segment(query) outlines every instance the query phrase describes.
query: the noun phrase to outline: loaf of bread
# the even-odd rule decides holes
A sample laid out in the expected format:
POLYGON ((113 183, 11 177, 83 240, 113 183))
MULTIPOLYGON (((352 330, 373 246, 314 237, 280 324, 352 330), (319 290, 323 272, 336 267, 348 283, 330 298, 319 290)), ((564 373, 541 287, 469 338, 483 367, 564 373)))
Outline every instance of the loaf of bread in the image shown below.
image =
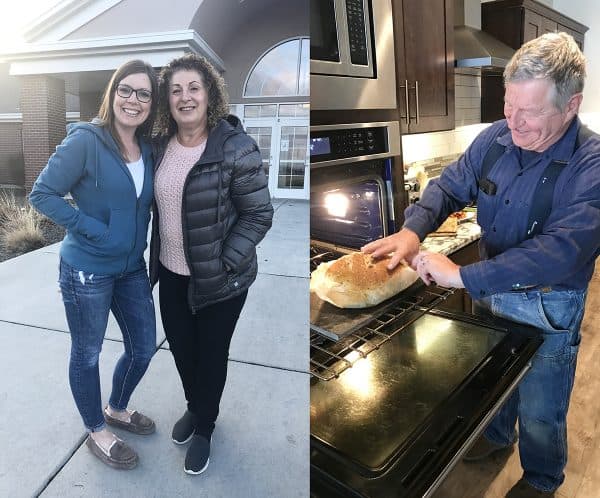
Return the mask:
POLYGON ((417 273, 404 263, 400 263, 394 270, 390 271, 386 268, 390 257, 375 260, 369 255, 360 252, 356 252, 342 257, 336 260, 320 264, 311 274, 310 287, 311 292, 315 292, 321 299, 341 308, 364 308, 376 305, 397 294, 411 285, 418 279, 417 273))

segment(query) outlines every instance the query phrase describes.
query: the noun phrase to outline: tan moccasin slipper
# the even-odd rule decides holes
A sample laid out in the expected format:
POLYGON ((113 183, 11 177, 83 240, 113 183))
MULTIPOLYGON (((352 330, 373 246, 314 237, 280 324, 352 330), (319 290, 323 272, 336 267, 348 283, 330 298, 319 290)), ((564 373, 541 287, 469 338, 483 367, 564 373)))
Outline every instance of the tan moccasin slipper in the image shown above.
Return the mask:
POLYGON ((123 441, 116 437, 107 450, 101 447, 92 437, 88 437, 86 444, 93 454, 106 464, 117 469, 132 469, 137 465, 138 459, 137 453, 123 442, 123 441))
POLYGON ((107 410, 105 407, 104 416, 107 424, 124 429, 135 434, 146 435, 155 432, 155 422, 148 417, 136 411, 131 412, 129 421, 122 421, 109 415, 107 410))

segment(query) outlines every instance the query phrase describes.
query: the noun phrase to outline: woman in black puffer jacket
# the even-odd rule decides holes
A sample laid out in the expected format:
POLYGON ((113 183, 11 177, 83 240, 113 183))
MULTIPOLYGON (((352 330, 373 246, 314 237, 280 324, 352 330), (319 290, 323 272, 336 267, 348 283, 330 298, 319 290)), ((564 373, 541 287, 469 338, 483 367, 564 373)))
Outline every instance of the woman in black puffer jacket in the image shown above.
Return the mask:
POLYGON ((151 243, 150 276, 152 284, 160 281, 159 293, 162 322, 183 386, 187 402, 187 411, 173 427, 172 438, 177 445, 192 441, 187 451, 184 469, 189 474, 199 474, 205 470, 209 462, 210 442, 226 377, 230 341, 250 286, 256 278, 257 270, 256 246, 270 229, 273 212, 260 153, 256 144, 244 131, 236 116, 227 115, 227 102, 222 78, 204 58, 190 54, 171 61, 161 72, 159 115, 162 135, 157 138, 155 146, 155 204, 151 243))

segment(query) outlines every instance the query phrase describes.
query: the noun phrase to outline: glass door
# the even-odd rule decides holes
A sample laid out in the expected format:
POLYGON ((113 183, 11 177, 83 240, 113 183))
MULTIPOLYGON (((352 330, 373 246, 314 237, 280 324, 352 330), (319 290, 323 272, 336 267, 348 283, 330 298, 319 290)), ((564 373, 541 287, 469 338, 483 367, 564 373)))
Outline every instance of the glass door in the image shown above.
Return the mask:
POLYGON ((278 152, 277 159, 278 168, 277 181, 273 186, 277 197, 309 199, 309 175, 308 144, 309 126, 303 125, 281 119, 276 127, 278 152))
POLYGON ((260 148, 264 169, 268 176, 271 196, 279 198, 309 199, 309 170, 308 139, 309 129, 308 125, 300 124, 298 119, 280 119, 245 119, 245 128, 248 134, 254 138, 260 148))
MULTIPOLYGON (((263 123, 258 122, 253 125, 246 125, 246 133, 251 136, 256 142, 261 152, 263 168, 269 180, 269 188, 272 197, 274 195, 271 186, 271 180, 270 178, 272 170, 271 169, 273 157, 271 150, 272 146, 272 140, 273 130, 271 120, 263 123)), ((245 122, 248 123, 250 119, 245 122)))

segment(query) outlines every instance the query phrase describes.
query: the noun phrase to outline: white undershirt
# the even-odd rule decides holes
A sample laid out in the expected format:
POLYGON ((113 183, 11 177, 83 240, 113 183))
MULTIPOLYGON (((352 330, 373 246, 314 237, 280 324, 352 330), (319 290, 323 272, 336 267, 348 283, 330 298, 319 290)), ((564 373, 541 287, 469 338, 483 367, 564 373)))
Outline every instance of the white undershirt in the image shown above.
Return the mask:
POLYGON ((141 155, 137 161, 129 163, 126 163, 132 176, 135 186, 136 194, 139 199, 143 186, 144 180, 144 163, 141 155))

